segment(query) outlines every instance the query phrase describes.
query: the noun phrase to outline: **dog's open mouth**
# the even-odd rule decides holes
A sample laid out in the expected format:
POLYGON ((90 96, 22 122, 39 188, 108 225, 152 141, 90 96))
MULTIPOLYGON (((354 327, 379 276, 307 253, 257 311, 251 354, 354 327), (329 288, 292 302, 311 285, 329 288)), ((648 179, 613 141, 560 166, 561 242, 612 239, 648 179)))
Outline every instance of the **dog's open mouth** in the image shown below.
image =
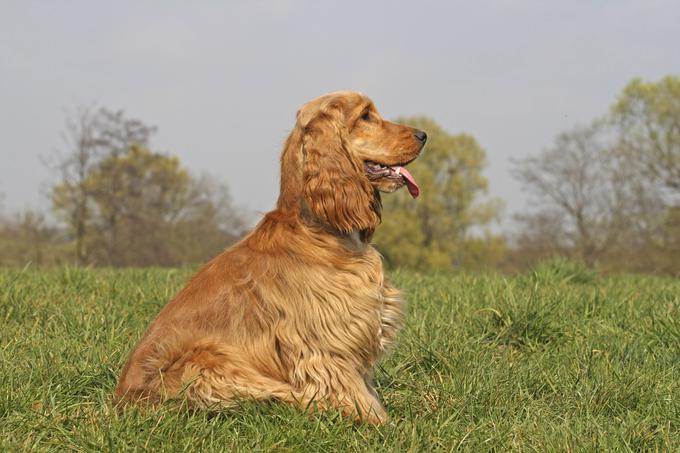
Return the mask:
POLYGON ((416 198, 419 196, 420 190, 414 178, 407 169, 399 165, 389 166, 371 161, 365 161, 364 164, 365 172, 369 180, 374 180, 386 178, 401 182, 402 184, 406 184, 411 197, 416 198))

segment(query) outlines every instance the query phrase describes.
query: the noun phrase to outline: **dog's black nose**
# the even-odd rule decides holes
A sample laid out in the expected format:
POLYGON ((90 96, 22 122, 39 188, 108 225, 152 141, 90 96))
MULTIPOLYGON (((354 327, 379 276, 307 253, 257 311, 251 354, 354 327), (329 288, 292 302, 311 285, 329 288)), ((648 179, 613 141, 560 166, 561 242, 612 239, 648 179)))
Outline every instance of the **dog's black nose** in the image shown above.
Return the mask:
POLYGON ((424 145, 427 139, 427 135, 424 131, 418 130, 415 133, 414 131, 414 136, 424 145))

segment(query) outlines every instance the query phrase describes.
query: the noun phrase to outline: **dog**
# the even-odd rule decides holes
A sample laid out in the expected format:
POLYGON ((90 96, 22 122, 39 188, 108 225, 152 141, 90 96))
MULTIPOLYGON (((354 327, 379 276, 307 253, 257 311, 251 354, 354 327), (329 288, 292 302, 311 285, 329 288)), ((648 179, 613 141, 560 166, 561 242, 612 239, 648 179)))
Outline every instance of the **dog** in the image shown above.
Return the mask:
POLYGON ((428 137, 425 132, 382 119, 369 97, 357 92, 343 91, 324 95, 305 104, 297 113, 295 126, 288 137, 281 156, 280 193, 275 210, 267 213, 251 233, 201 268, 178 295, 165 306, 132 351, 114 392, 122 402, 158 403, 168 399, 184 398, 192 408, 219 408, 233 406, 239 399, 276 400, 315 410, 339 410, 345 416, 375 424, 384 423, 388 417, 372 385, 373 368, 380 357, 393 344, 403 321, 403 298, 384 276, 381 256, 369 243, 381 217, 380 192, 393 192, 405 185, 415 199, 420 190, 411 173, 403 167, 418 157, 428 137))

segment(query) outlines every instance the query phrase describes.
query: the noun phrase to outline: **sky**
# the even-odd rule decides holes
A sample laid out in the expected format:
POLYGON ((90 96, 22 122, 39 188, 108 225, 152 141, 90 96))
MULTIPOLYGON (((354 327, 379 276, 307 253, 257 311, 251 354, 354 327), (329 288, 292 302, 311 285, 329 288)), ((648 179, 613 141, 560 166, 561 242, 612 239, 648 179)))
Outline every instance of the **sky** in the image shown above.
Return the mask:
POLYGON ((67 113, 85 105, 118 109, 159 129, 151 143, 152 149, 175 155, 195 174, 208 173, 226 182, 236 203, 258 214, 272 209, 278 195, 279 155, 300 104, 326 92, 344 89, 360 90, 371 97, 384 117, 428 115, 450 133, 471 133, 487 152, 490 196, 506 200, 505 219, 527 207, 527 195, 511 176, 512 160, 535 154, 550 146, 558 133, 603 115, 631 79, 657 80, 668 74, 680 74, 680 2, 659 0, 483 1, 238 1, 16 1, 0 0, 0 190, 4 212, 27 208, 48 209, 47 189, 56 179, 43 161, 57 150, 64 150, 61 137, 67 113))

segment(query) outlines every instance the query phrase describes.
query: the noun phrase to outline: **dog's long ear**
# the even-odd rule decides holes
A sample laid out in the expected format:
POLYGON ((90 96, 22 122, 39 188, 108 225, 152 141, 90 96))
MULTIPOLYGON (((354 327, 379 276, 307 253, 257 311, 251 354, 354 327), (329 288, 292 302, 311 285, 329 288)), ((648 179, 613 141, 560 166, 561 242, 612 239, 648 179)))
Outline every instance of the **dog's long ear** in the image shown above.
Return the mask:
POLYGON ((300 208, 300 202, 303 190, 302 169, 303 165, 302 148, 302 128, 298 121, 286 141, 283 152, 281 156, 281 174, 280 193, 277 205, 279 209, 284 210, 299 212, 300 208))
POLYGON ((342 232, 347 233, 352 231, 373 230, 380 220, 379 201, 375 198, 373 188, 364 175, 363 163, 354 158, 348 149, 348 134, 342 109, 338 106, 331 104, 322 109, 305 124, 302 139, 303 169, 303 198, 309 210, 316 218, 342 232))

